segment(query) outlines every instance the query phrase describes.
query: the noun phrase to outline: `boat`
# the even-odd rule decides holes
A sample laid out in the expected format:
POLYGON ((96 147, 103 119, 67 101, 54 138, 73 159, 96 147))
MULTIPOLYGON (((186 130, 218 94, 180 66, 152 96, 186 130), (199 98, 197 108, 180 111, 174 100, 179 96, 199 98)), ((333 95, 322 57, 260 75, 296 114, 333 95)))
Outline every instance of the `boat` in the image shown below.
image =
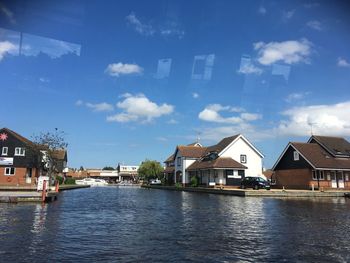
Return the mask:
POLYGON ((105 186, 109 184, 104 180, 102 179, 86 178, 85 178, 81 180, 77 180, 74 182, 78 185, 82 185, 99 186, 105 186))
POLYGON ((138 186, 140 185, 129 181, 122 181, 116 184, 119 186, 138 186))

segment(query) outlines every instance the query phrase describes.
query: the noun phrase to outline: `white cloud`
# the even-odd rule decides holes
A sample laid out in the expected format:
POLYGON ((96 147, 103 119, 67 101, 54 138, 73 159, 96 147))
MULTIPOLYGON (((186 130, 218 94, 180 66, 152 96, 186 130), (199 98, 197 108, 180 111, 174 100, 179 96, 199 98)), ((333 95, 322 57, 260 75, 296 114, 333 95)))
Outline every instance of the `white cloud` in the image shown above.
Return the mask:
POLYGON ((8 41, 0 41, 0 62, 3 59, 6 54, 10 54, 17 50, 17 46, 12 43, 8 41))
POLYGON ((296 10, 294 8, 293 10, 285 11, 283 13, 283 19, 286 20, 291 19, 294 15, 296 10))
POLYGON ((109 111, 113 111, 114 109, 113 105, 109 104, 105 102, 103 102, 101 103, 94 104, 90 103, 86 103, 85 105, 89 108, 93 109, 93 111, 98 112, 109 111))
POLYGON ((350 67, 350 63, 345 59, 340 57, 337 59, 337 65, 340 67, 350 67))
POLYGON ((136 64, 124 64, 120 62, 118 63, 109 64, 106 69, 105 72, 112 76, 114 76, 119 77, 120 75, 137 74, 142 74, 143 70, 144 69, 136 64))
POLYGON ((254 49, 258 51, 258 62, 264 65, 270 65, 277 62, 283 62, 287 64, 301 63, 301 62, 305 63, 309 63, 309 57, 311 53, 311 49, 312 43, 305 39, 303 39, 300 41, 293 40, 281 42, 272 42, 266 43, 262 42, 258 42, 254 44, 254 49))
POLYGON ((321 22, 320 22, 316 20, 311 20, 313 21, 308 21, 306 25, 310 28, 318 31, 322 31, 323 29, 321 22))
POLYGON ((83 105, 83 101, 81 100, 77 100, 75 103, 76 106, 79 106, 83 105))
POLYGON ((275 130, 276 134, 282 136, 303 136, 310 135, 311 131, 311 124, 312 126, 313 134, 343 136, 350 136, 350 127, 349 123, 350 109, 350 100, 342 103, 326 105, 316 105, 299 107, 295 107, 282 112, 283 117, 284 116, 288 118, 286 120, 282 120, 275 130))
POLYGON ((167 138, 163 137, 158 137, 155 139, 161 142, 166 142, 169 140, 167 138))
POLYGON ((155 31, 155 30, 151 24, 142 23, 136 16, 132 11, 126 18, 127 22, 134 27, 135 30, 142 35, 150 36, 154 35, 155 31))
POLYGON ((246 112, 241 113, 239 116, 234 116, 224 117, 218 112, 225 111, 232 112, 236 112, 237 108, 232 108, 229 106, 223 106, 219 104, 213 104, 209 105, 203 110, 199 113, 198 118, 204 121, 218 123, 236 124, 245 122, 246 121, 253 121, 259 119, 261 119, 262 116, 259 114, 250 113, 246 112))
POLYGON ((260 6, 258 10, 258 13, 262 15, 265 15, 267 12, 266 8, 264 6, 260 6))
POLYGON ((175 119, 171 119, 166 123, 171 124, 178 124, 178 120, 177 122, 175 119))
POLYGON ((301 92, 299 93, 292 93, 288 95, 285 99, 286 102, 290 103, 295 101, 304 99, 306 96, 310 94, 310 92, 301 92))
POLYGON ((166 37, 169 36, 176 36, 180 39, 182 39, 184 37, 185 33, 185 31, 177 28, 163 28, 165 29, 161 29, 160 32, 161 35, 166 37))
POLYGON ((146 96, 142 94, 134 95, 128 94, 124 94, 124 100, 117 103, 117 107, 122 110, 122 112, 112 116, 108 116, 106 121, 126 122, 139 121, 143 123, 152 121, 153 119, 161 117, 161 116, 171 114, 174 110, 174 106, 165 103, 157 106, 157 104, 149 100, 146 96))
POLYGON ((192 92, 192 97, 195 99, 199 98, 199 94, 195 92, 193 94, 192 92))
POLYGON ((44 83, 48 83, 51 81, 47 78, 41 77, 39 79, 40 82, 44 83))
POLYGON ((241 65, 240 69, 236 72, 238 73, 243 74, 255 74, 260 75, 263 71, 262 69, 257 67, 250 63, 248 64, 241 65))

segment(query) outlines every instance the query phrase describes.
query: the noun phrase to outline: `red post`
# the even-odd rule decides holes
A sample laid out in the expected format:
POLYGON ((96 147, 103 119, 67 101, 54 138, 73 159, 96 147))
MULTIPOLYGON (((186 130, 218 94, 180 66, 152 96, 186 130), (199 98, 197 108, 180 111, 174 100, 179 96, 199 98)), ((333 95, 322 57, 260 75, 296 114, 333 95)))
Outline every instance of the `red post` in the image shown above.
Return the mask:
POLYGON ((42 201, 44 202, 46 198, 46 182, 47 181, 43 180, 43 184, 42 197, 42 201))
POLYGON ((57 181, 56 183, 55 192, 59 192, 59 182, 57 181))

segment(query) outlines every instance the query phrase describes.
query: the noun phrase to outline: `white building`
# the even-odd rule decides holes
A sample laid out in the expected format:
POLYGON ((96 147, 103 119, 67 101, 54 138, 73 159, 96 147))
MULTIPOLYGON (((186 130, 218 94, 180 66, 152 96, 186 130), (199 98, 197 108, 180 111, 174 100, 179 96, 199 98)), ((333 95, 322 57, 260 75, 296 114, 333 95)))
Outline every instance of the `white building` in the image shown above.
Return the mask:
POLYGON ((240 185, 241 179, 247 176, 258 176, 263 177, 262 170, 263 172, 262 164, 263 154, 251 143, 242 135, 238 134, 233 136, 222 139, 218 144, 208 147, 203 147, 200 143, 184 146, 177 146, 173 157, 174 165, 174 183, 178 182, 184 185, 188 185, 192 176, 197 177, 199 184, 208 185, 231 185, 236 186, 240 185))

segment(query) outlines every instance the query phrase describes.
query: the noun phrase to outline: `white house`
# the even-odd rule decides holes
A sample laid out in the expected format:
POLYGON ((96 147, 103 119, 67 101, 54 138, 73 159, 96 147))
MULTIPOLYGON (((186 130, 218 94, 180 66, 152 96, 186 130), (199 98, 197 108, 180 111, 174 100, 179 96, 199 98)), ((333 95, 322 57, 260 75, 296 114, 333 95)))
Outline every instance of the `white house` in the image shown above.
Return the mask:
POLYGON ((222 139, 218 144, 208 147, 203 147, 200 143, 184 146, 177 146, 173 159, 174 163, 174 183, 178 182, 188 186, 190 182, 191 177, 195 176, 199 180, 199 184, 206 185, 231 185, 236 186, 240 185, 241 179, 247 176, 263 176, 262 160, 264 156, 260 151, 241 134, 222 139))

